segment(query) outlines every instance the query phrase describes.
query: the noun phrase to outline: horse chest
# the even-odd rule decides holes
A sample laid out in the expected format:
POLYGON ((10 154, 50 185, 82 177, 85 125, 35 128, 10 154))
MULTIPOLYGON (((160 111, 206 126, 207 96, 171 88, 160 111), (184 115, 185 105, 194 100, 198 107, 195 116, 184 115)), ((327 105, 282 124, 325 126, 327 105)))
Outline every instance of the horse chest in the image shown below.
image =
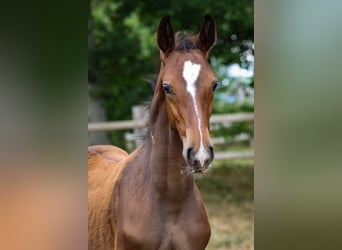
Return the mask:
POLYGON ((209 239, 210 235, 210 228, 204 219, 201 223, 195 222, 189 218, 189 220, 182 221, 175 224, 172 223, 166 224, 161 240, 160 249, 195 250, 200 250, 205 249, 209 239))
POLYGON ((171 215, 165 215, 162 206, 157 212, 153 209, 154 213, 147 213, 142 217, 141 217, 139 222, 136 221, 132 222, 133 217, 130 217, 124 227, 124 240, 126 249, 147 249, 151 250, 156 249, 171 250, 175 249, 186 250, 198 250, 205 249, 210 236, 210 227, 207 220, 206 215, 199 211, 189 214, 182 210, 179 214, 171 215))

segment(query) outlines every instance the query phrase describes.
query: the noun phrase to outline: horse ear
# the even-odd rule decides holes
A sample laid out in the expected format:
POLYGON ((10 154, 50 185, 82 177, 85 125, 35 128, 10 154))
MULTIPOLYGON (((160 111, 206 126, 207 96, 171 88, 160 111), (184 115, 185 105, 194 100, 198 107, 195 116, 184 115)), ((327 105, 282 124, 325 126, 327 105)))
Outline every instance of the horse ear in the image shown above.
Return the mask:
POLYGON ((164 16, 160 21, 158 26, 157 33, 157 42, 160 49, 166 56, 173 50, 175 45, 174 42, 174 32, 170 22, 170 16, 164 16))
POLYGON ((206 53, 210 50, 216 40, 216 29, 215 22, 212 16, 207 14, 206 16, 205 14, 205 19, 198 36, 197 43, 197 47, 201 50, 206 53))

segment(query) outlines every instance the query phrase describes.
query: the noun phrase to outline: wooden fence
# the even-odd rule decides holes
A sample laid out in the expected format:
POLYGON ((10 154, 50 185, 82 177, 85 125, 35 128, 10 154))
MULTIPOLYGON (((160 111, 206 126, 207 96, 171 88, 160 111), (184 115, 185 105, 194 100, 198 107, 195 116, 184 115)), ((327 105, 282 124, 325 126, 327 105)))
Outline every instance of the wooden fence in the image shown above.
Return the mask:
MULTIPOLYGON (((143 142, 140 135, 146 132, 146 130, 148 123, 148 114, 146 110, 141 106, 135 106, 132 108, 133 120, 116 121, 108 122, 104 122, 88 123, 88 132, 102 131, 121 130, 133 129, 134 133, 127 133, 125 136, 126 140, 131 141, 135 140, 135 145, 138 146, 143 142)), ((254 113, 235 113, 233 114, 215 114, 210 117, 210 122, 213 127, 217 124, 222 124, 228 127, 231 123, 238 122, 242 122, 246 121, 253 122, 254 120, 254 113)), ((239 159, 246 158, 254 158, 254 153, 253 149, 248 151, 224 152, 215 152, 215 160, 239 159)), ((212 138, 214 144, 223 143, 226 141, 221 137, 219 138, 212 138)), ((252 145, 253 138, 249 138, 252 145)))

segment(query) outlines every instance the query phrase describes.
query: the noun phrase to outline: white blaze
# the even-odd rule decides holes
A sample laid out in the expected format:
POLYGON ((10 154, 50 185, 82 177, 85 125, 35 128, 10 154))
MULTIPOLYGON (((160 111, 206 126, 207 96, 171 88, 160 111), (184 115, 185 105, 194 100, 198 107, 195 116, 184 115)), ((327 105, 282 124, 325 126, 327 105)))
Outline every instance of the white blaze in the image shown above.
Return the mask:
POLYGON ((196 86, 195 84, 199 76, 201 65, 199 64, 192 63, 192 62, 188 60, 189 61, 185 61, 183 69, 183 78, 185 79, 186 83, 186 88, 187 90, 190 94, 192 98, 195 112, 197 117, 198 122, 197 126, 199 131, 200 137, 200 148, 198 153, 198 157, 202 166, 204 163, 205 158, 207 154, 206 150, 204 149, 202 132, 201 129, 201 122, 196 99, 196 86))

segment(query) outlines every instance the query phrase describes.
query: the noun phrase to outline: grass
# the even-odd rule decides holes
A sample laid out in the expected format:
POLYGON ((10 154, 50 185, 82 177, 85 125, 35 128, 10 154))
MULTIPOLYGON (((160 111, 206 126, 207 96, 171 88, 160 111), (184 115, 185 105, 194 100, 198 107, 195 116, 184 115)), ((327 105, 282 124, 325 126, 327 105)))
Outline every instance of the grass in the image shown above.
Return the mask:
POLYGON ((223 163, 217 163, 210 172, 209 176, 196 181, 202 195, 211 226, 212 235, 206 250, 245 250, 254 249, 254 207, 253 203, 254 197, 254 173, 253 162, 227 161, 223 163))

